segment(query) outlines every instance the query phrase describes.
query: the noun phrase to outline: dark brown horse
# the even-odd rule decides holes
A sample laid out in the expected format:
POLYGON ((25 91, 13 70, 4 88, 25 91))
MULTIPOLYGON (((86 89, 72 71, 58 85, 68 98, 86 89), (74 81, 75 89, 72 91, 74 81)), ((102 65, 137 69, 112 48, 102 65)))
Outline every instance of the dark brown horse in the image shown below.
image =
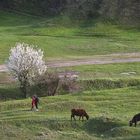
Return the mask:
POLYGON ((71 121, 73 117, 74 121, 75 119, 76 121, 75 116, 79 116, 79 120, 80 120, 82 116, 82 120, 83 120, 85 116, 88 121, 89 117, 89 116, 84 109, 72 109, 71 112, 71 121))

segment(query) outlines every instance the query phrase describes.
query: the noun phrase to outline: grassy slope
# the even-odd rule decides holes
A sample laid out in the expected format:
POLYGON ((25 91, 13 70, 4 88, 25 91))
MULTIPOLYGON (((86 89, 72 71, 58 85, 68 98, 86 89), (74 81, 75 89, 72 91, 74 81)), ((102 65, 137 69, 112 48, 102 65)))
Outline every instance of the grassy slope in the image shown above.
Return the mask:
MULTIPOLYGON (((139 97, 139 88, 125 88, 123 89, 95 91, 87 91, 78 94, 60 96, 41 98, 40 108, 40 112, 33 112, 29 111, 31 102, 31 99, 0 102, 0 139, 11 139, 16 140, 21 139, 44 139, 57 140, 61 139, 66 140, 85 140, 85 138, 89 140, 116 139, 124 140, 127 139, 140 139, 140 130, 139 126, 136 128, 132 128, 128 127, 128 121, 135 113, 139 112, 140 105, 138 101, 139 97), (70 109, 74 107, 82 107, 86 109, 90 116, 90 120, 83 122, 70 122, 70 109)), ((89 25, 82 23, 74 25, 68 23, 67 19, 62 19, 62 21, 66 21, 65 26, 61 23, 61 18, 49 19, 45 19, 37 17, 19 15, 0 11, 0 63, 3 63, 8 56, 9 49, 17 42, 24 42, 37 45, 45 51, 45 55, 47 59, 60 59, 64 58, 66 59, 90 56, 97 54, 103 54, 121 52, 139 52, 139 44, 140 42, 139 37, 140 33, 134 28, 121 28, 115 25, 97 23, 89 25)), ((118 78, 122 77, 119 73, 126 72, 135 71, 137 75, 124 76, 124 78, 136 77, 139 76, 139 63, 134 63, 132 64, 117 64, 89 66, 84 66, 72 67, 73 70, 79 71, 84 78, 94 76, 98 78, 102 77, 107 78, 111 77, 114 78, 118 78)), ((1 82, 0 93, 1 91, 5 97, 7 93, 14 93, 18 95, 19 91, 13 88, 13 85, 5 85, 5 82, 1 82)), ((5 75, 1 74, 0 77, 5 80, 5 75)))
POLYGON ((39 106, 40 108, 39 112, 31 112, 30 109, 31 99, 10 101, 2 102, 0 104, 0 139, 7 139, 28 139, 32 136, 32 139, 40 139, 61 140, 59 139, 68 140, 85 140, 85 138, 88 140, 100 140, 104 139, 109 140, 107 139, 117 140, 140 139, 140 125, 136 128, 132 127, 128 127, 128 122, 134 114, 139 112, 140 105, 138 101, 140 97, 139 88, 126 88, 122 89, 109 90, 97 91, 86 91, 83 93, 79 93, 71 95, 67 95, 51 97, 42 98, 39 106), (73 122, 70 121, 70 112, 71 108, 80 108, 78 107, 86 109, 90 116, 90 120, 82 122, 79 121, 73 122))
POLYGON ((133 28, 120 27, 116 25, 112 25, 109 23, 94 22, 90 22, 90 24, 82 22, 76 23, 77 22, 72 23, 68 18, 57 17, 57 18, 46 19, 38 17, 28 16, 4 12, 0 10, 0 63, 4 63, 8 56, 9 49, 14 46, 16 42, 24 42, 32 44, 37 45, 44 50, 47 59, 67 59, 91 56, 99 54, 105 54, 121 52, 139 52, 140 48, 139 43, 140 45, 140 40, 139 38, 140 34, 137 29, 133 28))
POLYGON ((104 78, 115 79, 113 78, 120 79, 118 78, 122 79, 137 78, 139 78, 140 77, 140 73, 139 68, 140 70, 140 63, 138 62, 134 62, 136 63, 131 63, 115 64, 111 64, 95 65, 90 65, 76 66, 64 68, 59 68, 56 70, 61 71, 75 71, 79 72, 79 78, 82 79, 99 79, 103 78, 104 80, 104 78))
MULTIPOLYGON (((134 63, 116 64, 97 65, 96 65, 78 66, 66 68, 63 68, 55 69, 55 71, 63 71, 65 72, 70 71, 74 71, 78 72, 79 76, 79 79, 116 79, 121 79, 132 80, 133 82, 133 79, 140 79, 140 70, 139 72, 140 67, 140 63, 138 62, 134 63)), ((18 99, 22 97, 22 96, 19 89, 17 85, 13 80, 11 75, 5 72, 4 73, 0 73, 0 98, 3 99, 13 98, 16 99, 16 98, 18 99)))

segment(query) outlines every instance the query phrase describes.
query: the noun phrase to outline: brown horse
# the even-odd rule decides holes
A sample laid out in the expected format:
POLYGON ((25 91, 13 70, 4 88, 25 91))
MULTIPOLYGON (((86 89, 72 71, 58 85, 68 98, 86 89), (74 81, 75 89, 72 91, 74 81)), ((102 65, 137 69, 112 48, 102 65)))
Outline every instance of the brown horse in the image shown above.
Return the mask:
POLYGON ((80 120, 82 116, 82 120, 83 120, 85 116, 88 121, 89 117, 89 116, 84 109, 72 109, 71 112, 71 121, 73 117, 74 121, 75 119, 76 121, 75 116, 79 116, 79 120, 80 120))

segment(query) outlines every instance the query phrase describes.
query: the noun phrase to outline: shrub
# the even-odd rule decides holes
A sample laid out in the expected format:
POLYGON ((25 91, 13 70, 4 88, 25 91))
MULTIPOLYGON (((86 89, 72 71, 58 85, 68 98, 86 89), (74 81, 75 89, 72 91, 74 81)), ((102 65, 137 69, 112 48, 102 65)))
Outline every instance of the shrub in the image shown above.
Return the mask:
POLYGON ((107 89, 120 88, 132 86, 139 86, 140 84, 140 79, 119 79, 115 80, 107 79, 95 79, 93 80, 84 80, 79 82, 83 85, 82 86, 87 90, 92 89, 99 89, 97 90, 103 89, 107 89))
POLYGON ((71 75, 67 75, 67 74, 66 72, 62 78, 61 76, 59 87, 59 93, 63 94, 66 93, 71 93, 79 91, 81 89, 80 86, 80 85, 77 80, 77 77, 71 75))
POLYGON ((50 73, 46 73, 43 75, 39 76, 36 80, 36 85, 32 88, 33 92, 35 90, 37 93, 38 91, 38 94, 50 96, 54 96, 57 92, 57 91, 59 84, 59 78, 58 73, 54 72, 48 72, 50 73))

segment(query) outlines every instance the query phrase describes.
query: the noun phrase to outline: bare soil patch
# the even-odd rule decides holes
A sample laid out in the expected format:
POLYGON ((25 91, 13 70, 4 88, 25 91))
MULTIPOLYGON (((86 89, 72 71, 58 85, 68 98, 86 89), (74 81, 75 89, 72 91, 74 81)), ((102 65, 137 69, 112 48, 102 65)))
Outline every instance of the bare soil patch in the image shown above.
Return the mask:
MULTIPOLYGON (((103 64, 120 63, 125 63, 136 62, 140 62, 140 53, 117 53, 119 54, 115 53, 117 54, 101 55, 97 55, 92 57, 88 57, 80 58, 76 59, 76 58, 72 60, 59 60, 47 61, 47 63, 48 67, 52 68, 63 67, 75 66, 82 65, 86 65, 103 64)), ((8 71, 8 70, 5 65, 0 65, 0 72, 4 72, 8 71)))

